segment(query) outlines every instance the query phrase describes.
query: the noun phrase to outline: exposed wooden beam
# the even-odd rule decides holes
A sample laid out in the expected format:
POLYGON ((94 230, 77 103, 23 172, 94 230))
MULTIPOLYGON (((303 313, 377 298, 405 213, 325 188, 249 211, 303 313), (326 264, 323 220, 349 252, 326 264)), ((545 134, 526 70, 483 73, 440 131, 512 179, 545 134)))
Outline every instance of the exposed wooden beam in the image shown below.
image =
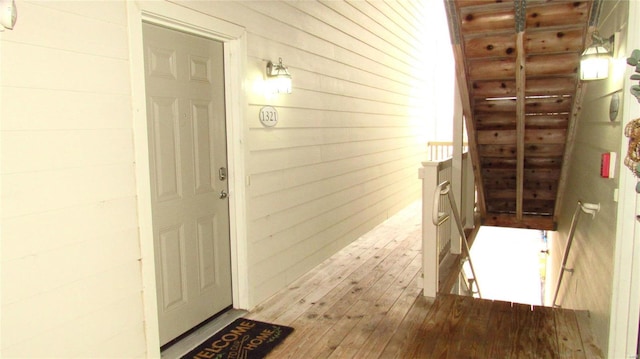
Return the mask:
MULTIPOLYGON (((552 113, 559 114, 563 113, 567 114, 571 111, 573 99, 573 96, 565 97, 556 97, 542 98, 530 98, 524 100, 525 113, 530 115, 541 114, 548 114, 552 113)), ((494 114, 497 112, 507 112, 513 115, 516 113, 516 108, 517 104, 515 99, 502 99, 498 100, 478 100, 474 101, 475 105, 475 113, 487 113, 494 114)))
MULTIPOLYGON (((575 90, 575 78, 565 77, 548 77, 539 79, 531 79, 527 81, 526 95, 548 96, 572 94, 575 90)), ((473 83, 474 93, 474 98, 479 99, 491 98, 516 97, 515 79, 504 79, 502 80, 478 80, 473 83)), ((529 66, 526 68, 529 70, 529 66)))
POLYGON ((467 72, 467 64, 461 42, 460 25, 459 21, 460 11, 457 5, 459 4, 453 0, 445 0, 453 52, 456 68, 456 78, 463 108, 463 112, 468 138, 468 150, 471 158, 476 187, 477 203, 478 211, 482 217, 486 214, 486 207, 480 160, 475 127, 473 116, 472 105, 470 96, 471 90, 466 76, 467 72))
POLYGON ((473 119, 473 112, 471 108, 471 100, 469 96, 469 87, 465 73, 465 64, 463 52, 459 44, 453 45, 453 51, 456 64, 456 75, 463 108, 463 112, 465 120, 465 124, 467 129, 469 153, 471 157, 474 176, 476 185, 477 201, 478 209, 482 217, 486 214, 486 208, 484 190, 481 173, 481 165, 475 127, 473 119))
MULTIPOLYGON (((514 16, 513 8, 507 3, 496 3, 493 7, 484 6, 477 8, 464 8, 460 17, 461 26, 460 27, 463 33, 485 32, 489 29, 495 32, 513 30, 514 16)), ((460 4, 465 4, 465 1, 456 1, 460 4)))
MULTIPOLYGON (((527 144, 564 144, 566 139, 566 131, 562 129, 526 129, 524 139, 527 144)), ((507 130, 502 129, 498 130, 477 130, 477 141, 479 145, 511 144, 520 139, 516 137, 517 135, 515 130, 507 130)))
MULTIPOLYGON (((490 114, 476 114, 475 116, 476 130, 492 130, 496 129, 505 130, 515 129, 515 117, 513 114, 503 113, 494 113, 490 114)), ((525 116, 526 129, 567 129, 569 114, 566 114, 534 115, 525 116)))
MULTIPOLYGON (((556 198, 555 193, 544 188, 540 190, 524 190, 524 198, 528 200, 555 200, 556 198)), ((511 199, 515 198, 515 191, 508 189, 501 189, 493 190, 489 189, 485 192, 488 199, 511 199)))
MULTIPOLYGON (((584 25, 580 27, 562 28, 553 28, 543 31, 527 30, 527 34, 525 38, 525 49, 528 55, 556 53, 571 51, 579 53, 582 49, 584 25)), ((464 40, 466 54, 467 58, 472 59, 476 58, 491 59, 507 57, 508 58, 513 58, 517 55, 515 51, 516 46, 513 32, 485 36, 469 36, 464 40)))
MULTIPOLYGON (((548 170, 555 169, 559 169, 561 165, 562 153, 561 153, 559 158, 547 157, 542 158, 538 157, 533 158, 525 158, 525 168, 532 171, 538 169, 548 170)), ((514 160, 507 158, 498 158, 486 157, 482 159, 483 166, 487 166, 490 168, 500 169, 507 168, 515 168, 516 164, 514 160)), ((527 188, 527 181, 525 181, 525 188, 527 188)), ((510 188, 515 188, 515 186, 510 186, 510 188)))
POLYGON ((506 214, 489 214, 482 221, 483 225, 503 227, 522 228, 530 229, 549 230, 557 230, 555 220, 550 216, 523 216, 521 220, 516 220, 512 215, 506 214))
MULTIPOLYGON (((550 181, 558 181, 560 174, 560 168, 537 168, 531 169, 527 168, 525 171, 525 176, 527 179, 526 183, 539 180, 547 182, 550 181)), ((513 169, 507 168, 488 168, 483 170, 482 175, 492 180, 515 180, 515 175, 513 169)))
POLYGON ((526 76, 526 68, 524 44, 524 31, 517 32, 516 45, 517 49, 516 70, 516 90, 517 94, 516 109, 516 142, 517 152, 516 150, 517 160, 516 189, 516 218, 521 221, 523 217, 523 194, 524 172, 525 138, 525 98, 526 76))
MULTIPOLYGON (((551 54, 530 56, 527 60, 530 75, 538 77, 562 77, 575 73, 580 59, 580 53, 567 53, 551 54)), ((481 58, 469 60, 469 74, 474 81, 481 80, 512 80, 516 73, 516 64, 513 58, 504 57, 502 58, 489 59, 481 58)))

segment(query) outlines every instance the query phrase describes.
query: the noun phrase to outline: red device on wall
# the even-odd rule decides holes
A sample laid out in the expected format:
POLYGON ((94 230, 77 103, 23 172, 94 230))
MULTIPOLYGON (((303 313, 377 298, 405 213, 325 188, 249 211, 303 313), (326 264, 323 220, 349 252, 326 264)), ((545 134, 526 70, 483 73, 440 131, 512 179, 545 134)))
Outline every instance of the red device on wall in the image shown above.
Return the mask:
POLYGON ((615 167, 616 157, 616 152, 608 152, 606 153, 602 153, 601 158, 601 163, 600 176, 603 178, 614 178, 615 167))

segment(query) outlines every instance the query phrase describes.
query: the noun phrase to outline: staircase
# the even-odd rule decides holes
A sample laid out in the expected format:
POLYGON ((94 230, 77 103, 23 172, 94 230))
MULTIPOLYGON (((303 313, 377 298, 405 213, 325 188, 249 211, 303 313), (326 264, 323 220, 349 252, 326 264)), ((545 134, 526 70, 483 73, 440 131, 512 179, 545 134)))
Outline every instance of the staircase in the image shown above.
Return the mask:
POLYGON ((440 295, 433 303, 429 312, 415 332, 414 343, 402 357, 411 358, 497 358, 505 359, 516 358, 580 358, 589 359, 604 358, 604 354, 596 345, 590 329, 590 321, 588 312, 488 300, 456 295, 440 295))
POLYGON ((575 119, 580 112, 583 93, 578 74, 580 55, 590 40, 604 0, 572 1, 505 0, 446 0, 453 50, 456 61, 457 76, 478 194, 478 208, 484 225, 554 230, 566 182, 567 160, 571 155, 575 119))

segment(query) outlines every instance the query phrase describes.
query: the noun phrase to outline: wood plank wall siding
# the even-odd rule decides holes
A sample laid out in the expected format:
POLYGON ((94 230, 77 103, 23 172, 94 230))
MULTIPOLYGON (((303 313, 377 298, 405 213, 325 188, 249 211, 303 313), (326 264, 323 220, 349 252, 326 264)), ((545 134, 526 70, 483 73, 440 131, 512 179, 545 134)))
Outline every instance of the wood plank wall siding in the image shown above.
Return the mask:
POLYGON ((2 357, 144 357, 145 342, 134 164, 127 15, 124 2, 108 1, 99 2, 17 1, 19 17, 14 30, 0 33, 0 102, 1 181, 2 295, 1 304, 2 336, 0 352, 2 357))
POLYGON ((556 207, 562 197, 565 180, 562 170, 564 158, 568 157, 566 142, 570 135, 570 121, 577 115, 579 100, 576 96, 579 88, 577 73, 580 55, 591 32, 590 21, 596 21, 599 0, 592 1, 448 0, 448 14, 458 69, 458 81, 466 94, 464 106, 472 153, 478 152, 473 166, 479 182, 480 210, 485 224, 550 229, 555 229, 557 221, 556 207))
MULTIPOLYGON (((141 6, 123 1, 18 1, 19 20, 14 30, 0 33, 1 84, 2 198, 2 356, 71 357, 145 357, 145 316, 154 314, 142 301, 141 259, 136 184, 136 165, 134 148, 130 51, 130 30, 127 11, 141 6)), ((248 104, 242 107, 247 190, 248 232, 248 270, 249 303, 254 304, 269 296, 421 195, 417 169, 425 158, 425 126, 431 118, 427 109, 434 83, 423 70, 424 27, 445 18, 426 2, 408 1, 299 1, 166 1, 182 14, 235 24, 246 29, 246 73, 242 73, 248 104), (263 79, 266 62, 281 57, 293 75, 293 95, 268 98, 254 91, 256 79, 263 79), (281 117, 277 127, 268 129, 260 126, 257 113, 262 105, 275 105, 281 117)))
POLYGON ((251 302, 255 303, 271 295, 420 195, 420 183, 415 172, 425 158, 425 144, 417 138, 428 117, 428 110, 421 114, 425 118, 417 118, 411 113, 422 112, 417 103, 425 103, 415 85, 416 81, 430 81, 421 77, 423 61, 416 55, 422 51, 421 22, 433 15, 424 9, 426 3, 409 1, 393 2, 305 2, 243 2, 196 2, 187 4, 201 12, 220 16, 247 29, 249 80, 262 76, 266 60, 281 57, 293 76, 293 94, 266 99, 262 93, 250 92, 247 113, 248 173, 247 202, 251 302), (276 106, 281 120, 275 128, 265 128, 258 121, 258 110, 265 105, 276 106))
MULTIPOLYGON (((626 153, 627 138, 623 134, 626 121, 620 114, 615 121, 609 121, 609 108, 612 96, 618 94, 623 98, 628 92, 623 80, 627 76, 613 72, 615 66, 610 69, 609 80, 590 82, 584 88, 585 95, 581 103, 582 108, 573 142, 574 149, 567 181, 564 205, 559 216, 566 219, 558 222, 558 228, 551 243, 549 261, 558 268, 562 262, 562 254, 570 227, 570 220, 578 200, 600 204, 601 209, 595 218, 585 215, 581 218, 576 229, 568 265, 575 270, 570 276, 566 276, 558 297, 565 308, 586 308, 591 313, 594 336, 600 346, 611 357, 622 357, 634 352, 612 340, 614 328, 611 324, 616 321, 614 308, 627 294, 619 290, 615 280, 616 262, 621 259, 615 253, 626 242, 633 242, 632 236, 620 234, 621 223, 629 223, 632 219, 621 216, 618 200, 614 195, 618 189, 624 188, 624 182, 617 177, 612 179, 600 178, 599 173, 600 167, 599 158, 602 153, 611 152, 626 153)), ((601 36, 608 37, 618 32, 623 34, 616 46, 621 50, 611 63, 623 62, 631 48, 637 47, 628 42, 625 35, 637 20, 630 16, 630 6, 636 1, 603 1, 598 29, 601 36)), ((558 272, 549 272, 549 283, 556 283, 558 272)), ((619 158, 617 171, 627 171, 619 158)), ((636 100, 624 99, 631 102, 636 100)))

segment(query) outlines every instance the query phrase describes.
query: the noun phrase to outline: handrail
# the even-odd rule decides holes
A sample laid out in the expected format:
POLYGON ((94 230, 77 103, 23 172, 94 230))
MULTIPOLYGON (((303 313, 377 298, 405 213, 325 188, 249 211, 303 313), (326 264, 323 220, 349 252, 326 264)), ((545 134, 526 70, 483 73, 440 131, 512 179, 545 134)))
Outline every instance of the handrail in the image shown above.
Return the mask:
POLYGON ((460 218, 455 200, 452 194, 450 181, 445 181, 436 186, 434 198, 434 210, 432 216, 432 221, 435 226, 439 226, 447 220, 449 219, 449 214, 438 212, 440 196, 447 195, 458 230, 463 240, 464 247, 475 282, 478 290, 478 297, 482 297, 473 264, 471 259, 470 250, 468 243, 460 218))
MULTIPOLYGON (((449 215, 444 212, 439 212, 439 200, 441 195, 444 194, 442 187, 445 183, 449 183, 449 181, 443 181, 440 185, 436 186, 434 193, 434 198, 432 214, 432 222, 435 226, 439 226, 449 219, 449 215)), ((448 193, 448 187, 447 190, 448 193)))
POLYGON ((578 200, 572 219, 568 236, 567 242, 564 250, 562 262, 553 300, 552 307, 557 307, 556 302, 563 277, 565 271, 573 272, 573 270, 566 267, 566 265, 573 240, 573 239, 578 221, 580 210, 587 214, 591 214, 593 219, 600 208, 600 204, 584 203, 578 200))

